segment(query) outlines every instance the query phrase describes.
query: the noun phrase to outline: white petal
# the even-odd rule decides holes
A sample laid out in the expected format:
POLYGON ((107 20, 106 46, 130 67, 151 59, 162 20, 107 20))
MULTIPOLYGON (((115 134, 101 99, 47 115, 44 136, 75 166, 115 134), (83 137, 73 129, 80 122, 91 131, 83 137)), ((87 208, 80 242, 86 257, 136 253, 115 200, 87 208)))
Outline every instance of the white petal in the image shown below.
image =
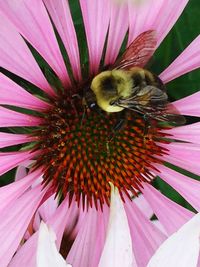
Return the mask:
POLYGON ((55 243, 56 238, 55 234, 53 230, 49 229, 45 223, 41 222, 39 233, 36 258, 37 266, 38 267, 72 267, 71 265, 67 264, 63 258, 59 253, 57 250, 55 243))
POLYGON ((122 201, 120 197, 117 189, 112 186, 111 193, 111 198, 110 215, 107 232, 106 240, 100 261, 98 267, 111 267, 109 266, 116 267, 131 267, 135 266, 134 261, 132 249, 132 244, 130 232, 127 218, 122 201))
POLYGON ((156 252, 149 262, 147 267, 156 267, 160 266, 165 267, 196 267, 198 261, 200 246, 200 213, 196 214, 190 221, 185 224, 175 233, 164 242, 156 252))

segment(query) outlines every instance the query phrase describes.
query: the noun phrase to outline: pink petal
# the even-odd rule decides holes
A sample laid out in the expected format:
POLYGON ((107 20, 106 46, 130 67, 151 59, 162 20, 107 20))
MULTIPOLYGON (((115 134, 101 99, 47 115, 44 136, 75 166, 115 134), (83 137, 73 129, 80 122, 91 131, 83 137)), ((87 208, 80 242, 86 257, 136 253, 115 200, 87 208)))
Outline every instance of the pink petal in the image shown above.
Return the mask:
POLYGON ((68 2, 64 0, 59 1, 49 0, 45 0, 42 2, 44 2, 51 17, 60 36, 66 49, 72 68, 74 76, 76 80, 80 80, 81 78, 81 74, 80 61, 78 44, 76 34, 71 15, 68 2))
POLYGON ((133 200, 134 202, 145 216, 150 219, 153 215, 153 211, 151 207, 142 194, 138 195, 140 196, 134 198, 133 200))
POLYGON ((106 230, 108 218, 108 210, 106 206, 103 207, 103 212, 90 208, 85 216, 84 220, 76 238, 69 253, 67 257, 67 261, 74 267, 86 267, 90 266, 93 267, 98 266, 99 261, 105 240, 106 230))
MULTIPOLYGON (((53 215, 51 217, 46 223, 53 229, 56 234, 57 239, 56 242, 58 250, 60 248, 60 244, 62 239, 64 230, 66 226, 70 228, 75 224, 75 220, 77 219, 77 206, 73 205, 69 208, 69 204, 67 198, 66 198, 57 209, 53 215), (76 212, 76 216, 74 216, 75 214, 76 212)), ((33 234, 19 250, 12 260, 10 264, 10 267, 27 267, 27 266, 31 267, 35 267, 36 265, 36 251, 38 236, 38 230, 37 232, 33 234)))
POLYGON ((72 231, 72 229, 76 224, 77 223, 78 211, 77 203, 73 201, 69 208, 69 202, 67 198, 63 201, 61 205, 60 204, 58 208, 58 202, 56 198, 55 200, 55 195, 52 195, 50 198, 45 201, 39 209, 36 215, 36 217, 34 223, 34 230, 38 230, 41 220, 42 219, 43 221, 48 223, 53 228, 55 233, 56 233, 57 239, 57 247, 60 248, 61 243, 64 232, 66 228, 67 233, 72 231))
POLYGON ((132 242, 128 222, 126 214, 123 205, 122 201, 119 195, 118 189, 112 186, 111 194, 111 198, 110 213, 108 226, 105 243, 98 266, 99 267, 108 267, 112 266, 119 267, 124 266, 131 267, 136 266, 136 264, 132 265, 135 261, 132 249, 132 242))
POLYGON ((29 224, 31 219, 34 214, 44 195, 46 191, 42 191, 42 185, 28 191, 13 204, 8 208, 4 209, 0 214, 0 240, 1 244, 0 257, 1 266, 6 267, 17 249, 22 238, 29 224))
POLYGON ((147 0, 149 1, 144 1, 139 4, 133 4, 130 0, 129 7, 129 22, 130 28, 129 33, 130 31, 129 38, 129 44, 141 33, 147 30, 154 29, 157 33, 158 47, 162 41, 171 29, 181 14, 183 10, 188 2, 188 0, 176 0, 178 1, 170 0, 161 0, 157 1, 151 0, 147 0))
POLYGON ((0 214, 4 208, 4 211, 8 205, 9 206, 12 202, 14 206, 14 204, 17 199, 18 198, 30 187, 34 180, 36 180, 41 174, 41 169, 39 169, 31 173, 25 177, 21 180, 2 187, 0 189, 0 200, 1 204, 0 209, 0 214))
MULTIPOLYGON (((4 17, 2 13, 0 13, 1 22, 0 25, 0 33, 1 31, 0 40, 0 65, 4 68, 8 70, 29 81, 37 86, 50 95, 54 95, 54 92, 43 75, 41 71, 28 48, 23 39, 20 35, 15 29, 13 25, 4 17)), ((0 1, 0 6, 3 2, 4 4, 8 1, 0 1)))
POLYGON ((160 222, 160 221, 156 219, 157 220, 152 220, 152 223, 162 232, 167 236, 167 233, 164 227, 160 222))
POLYGON ((146 267, 146 266, 148 262, 151 257, 155 252, 160 245, 165 239, 166 238, 164 234, 146 218, 143 214, 137 207, 134 202, 132 202, 127 199, 124 205, 128 219, 131 234, 133 250, 138 266, 142 267, 146 267))
POLYGON ((200 235, 200 214, 197 214, 188 222, 181 227, 180 230, 175 233, 171 236, 163 243, 149 262, 147 267, 155 267, 159 266, 166 267, 178 267, 176 266, 185 267, 197 267, 198 257, 199 257, 200 245, 199 237, 200 235))
POLYGON ((184 115, 195 116, 200 117, 200 111, 199 107, 200 99, 200 92, 196 92, 198 93, 195 93, 182 99, 176 101, 172 103, 175 108, 182 114, 184 115))
POLYGON ((200 122, 198 122, 196 123, 179 127, 175 127, 171 129, 167 130, 165 130, 161 131, 167 134, 171 134, 172 136, 171 138, 173 139, 185 141, 190 142, 196 144, 200 144, 200 122))
POLYGON ((162 146, 166 147, 169 151, 169 155, 165 155, 163 158, 164 160, 169 162, 172 163, 172 164, 180 167, 198 175, 200 174, 199 155, 200 157, 200 146, 194 144, 186 143, 169 143, 171 144, 167 144, 167 146, 160 144, 162 146))
MULTIPOLYGON (((29 166, 35 162, 34 160, 27 160, 23 162, 17 167, 15 177, 15 181, 18 181, 22 179, 27 175, 29 166)), ((39 178, 35 179, 38 180, 39 178)), ((38 176, 40 177, 40 175, 38 176)))
MULTIPOLYGON (((152 24, 152 28, 156 30, 158 39, 158 45, 160 44, 169 32, 176 22, 181 15, 189 0, 175 0, 177 1, 171 0, 165 0, 163 1, 162 2, 162 6, 159 12, 159 13, 154 15, 155 20, 153 26, 152 24)), ((156 6, 157 2, 157 0, 155 3, 156 6)))
MULTIPOLYGON (((167 144, 167 148, 169 152, 170 156, 177 158, 178 158, 182 159, 180 158, 184 157, 184 160, 192 160, 195 158, 200 158, 200 147, 198 144, 184 143, 172 142, 174 143, 167 144)), ((165 144, 164 147, 166 147, 165 144)))
POLYGON ((97 73, 104 46, 105 41, 109 23, 110 13, 110 1, 104 0, 99 1, 89 0, 87 1, 83 0, 79 0, 82 12, 85 28, 88 46, 89 54, 90 73, 97 73))
POLYGON ((28 267, 26 266, 32 267, 36 267, 36 252, 37 248, 38 232, 36 232, 27 240, 17 252, 14 256, 9 264, 9 267, 28 267))
POLYGON ((200 41, 200 36, 198 36, 172 63, 160 74, 160 78, 166 83, 178 77, 195 69, 200 67, 200 51, 199 47, 200 41))
POLYGON ((59 253, 56 247, 55 241, 56 239, 55 232, 54 234, 53 230, 48 228, 47 225, 42 222, 40 226, 38 239, 37 246, 37 258, 36 263, 37 267, 56 267, 54 266, 63 267, 69 267, 72 265, 68 265, 65 261, 63 257, 59 253))
POLYGON ((0 81, 1 85, 0 90, 0 104, 12 105, 31 109, 40 110, 44 110, 51 106, 50 105, 50 104, 41 100, 40 99, 35 97, 31 94, 27 92, 22 88, 18 85, 2 74, 0 74, 0 81))
POLYGON ((0 8, 18 30, 21 35, 39 52, 52 68, 64 84, 70 84, 69 79, 64 62, 55 37, 51 23, 46 10, 42 1, 40 0, 36 1, 28 0, 9 0, 5 1, 0 1, 0 8))
POLYGON ((53 195, 44 202, 40 207, 38 211, 41 217, 41 218, 44 222, 48 221, 49 217, 50 219, 51 217, 55 212, 58 206, 58 201, 59 200, 55 199, 55 194, 53 195))
POLYGON ((24 178, 27 174, 27 170, 26 167, 25 167, 21 165, 17 167, 15 175, 15 181, 19 181, 24 178))
POLYGON ((22 151, 18 152, 0 152, 0 175, 1 175, 14 168, 20 164, 22 162, 26 160, 34 158, 35 155, 37 155, 38 151, 32 153, 29 151, 20 152, 22 151))
POLYGON ((5 127, 24 126, 38 126, 42 123, 42 119, 41 118, 29 115, 16 112, 12 110, 7 109, 2 107, 0 107, 0 123, 1 127, 5 127))
POLYGON ((181 174, 171 169, 166 167, 163 165, 156 165, 156 167, 160 172, 157 173, 161 179, 165 181, 167 183, 184 197, 195 209, 200 210, 200 193, 199 195, 200 189, 200 182, 194 179, 192 179, 181 174))
POLYGON ((60 248, 61 243, 64 231, 66 229, 68 233, 73 230, 73 229, 76 224, 78 216, 78 209, 77 204, 74 200, 71 204, 69 208, 69 202, 67 198, 66 198, 57 209, 55 213, 51 216, 51 218, 47 220, 48 225, 52 225, 51 226, 56 234, 57 238, 56 243, 57 243, 57 247, 60 248))
POLYGON ((126 33, 128 29, 128 18, 127 14, 128 12, 127 5, 116 5, 113 0, 113 2, 111 5, 111 9, 110 20, 108 36, 106 52, 105 57, 105 65, 113 64, 115 61, 118 54, 124 38, 126 33))
POLYGON ((0 148, 6 147, 10 146, 24 143, 34 141, 34 137, 24 134, 15 134, 0 132, 0 148))
POLYGON ((151 206, 159 220, 166 230, 169 235, 170 235, 176 231, 185 223, 190 219, 193 217, 194 213, 193 213, 172 201, 166 197, 153 187, 149 184, 145 183, 143 183, 143 188, 141 188, 142 192, 144 196, 151 206))
POLYGON ((156 18, 161 9, 162 5, 164 4, 164 0, 160 0, 155 3, 153 0, 148 0, 150 1, 144 1, 140 3, 129 1, 129 30, 128 45, 139 35, 143 32, 144 32, 151 29, 153 30, 155 29, 156 30, 155 26, 153 27, 155 23, 156 18))

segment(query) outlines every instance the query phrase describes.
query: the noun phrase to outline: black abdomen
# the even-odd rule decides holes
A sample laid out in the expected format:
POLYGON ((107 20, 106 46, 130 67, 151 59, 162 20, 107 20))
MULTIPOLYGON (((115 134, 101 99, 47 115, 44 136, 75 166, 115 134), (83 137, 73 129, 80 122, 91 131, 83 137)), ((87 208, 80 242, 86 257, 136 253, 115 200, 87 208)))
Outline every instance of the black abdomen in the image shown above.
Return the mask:
POLYGON ((160 78, 156 75, 145 69, 139 68, 140 67, 135 67, 131 69, 132 76, 134 87, 138 87, 142 88, 148 85, 154 86, 157 88, 158 88, 163 91, 167 91, 166 90, 165 86, 160 78))

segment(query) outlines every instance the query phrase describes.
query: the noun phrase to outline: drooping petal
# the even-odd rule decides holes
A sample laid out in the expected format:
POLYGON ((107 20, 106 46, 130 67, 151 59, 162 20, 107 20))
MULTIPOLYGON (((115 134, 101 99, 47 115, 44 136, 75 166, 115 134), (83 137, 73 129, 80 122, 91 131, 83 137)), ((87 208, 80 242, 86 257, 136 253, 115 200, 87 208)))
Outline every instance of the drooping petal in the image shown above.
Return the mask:
POLYGON ((175 233, 164 242, 156 252, 149 262, 147 267, 156 267, 160 266, 165 267, 175 267, 179 266, 184 267, 196 267, 198 260, 200 248, 200 214, 197 214, 188 222, 181 227, 180 230, 175 233))
POLYGON ((68 1, 63 0, 59 1, 49 0, 45 0, 42 2, 44 2, 51 17, 60 36, 66 49, 72 68, 74 76, 76 80, 80 80, 81 79, 81 75, 80 60, 78 44, 75 30, 69 7, 68 1))
POLYGON ((77 222, 78 217, 79 213, 78 206, 77 208, 77 204, 74 200, 69 207, 69 200, 66 198, 56 210, 56 211, 47 221, 48 225, 52 225, 51 226, 56 234, 57 240, 56 239, 57 248, 59 249, 61 245, 62 238, 65 231, 65 230, 68 232, 72 231, 77 222))
POLYGON ((38 210, 40 217, 44 222, 48 221, 49 217, 50 219, 51 217, 55 212, 58 206, 58 199, 55 198, 55 194, 54 194, 43 203, 38 210))
POLYGON ((184 175, 164 166, 165 165, 156 165, 156 167, 160 172, 157 173, 160 177, 163 180, 167 183, 184 197, 193 207, 199 211, 200 209, 200 193, 199 195, 200 189, 200 182, 194 179, 184 176, 184 175))
POLYGON ((170 64, 159 76, 164 83, 166 83, 186 73, 190 72, 195 69, 200 67, 200 36, 199 36, 194 40, 193 40, 187 48, 170 64))
POLYGON ((109 266, 119 267, 123 266, 127 267, 131 267, 136 266, 135 263, 132 247, 132 242, 127 218, 123 204, 121 199, 119 195, 118 189, 117 189, 112 186, 111 193, 111 197, 110 214, 105 244, 103 250, 98 267, 111 267, 109 266))
MULTIPOLYGON (((41 71, 28 48, 23 39, 13 26, 4 15, 0 11, 0 21, 1 19, 0 28, 0 66, 8 70, 29 81, 37 86, 50 95, 54 95, 54 92, 43 75, 41 71)), ((4 2, 6 2, 1 0, 0 5, 4 2)))
POLYGON ((172 139, 180 140, 190 142, 196 144, 200 144, 200 123, 198 122, 193 124, 177 127, 175 127, 171 129, 166 130, 162 130, 163 133, 170 134, 172 139))
MULTIPOLYGON (((29 170, 29 166, 35 162, 34 160, 27 160, 23 162, 19 164, 19 165, 16 170, 15 177, 15 181, 18 181, 22 179, 27 175, 29 170)), ((36 179, 36 180, 40 179, 41 175, 38 176, 40 177, 36 179)))
POLYGON ((0 175, 1 175, 14 168, 20 164, 22 162, 26 160, 34 158, 35 154, 36 156, 38 152, 34 152, 32 153, 29 151, 19 152, 20 151, 16 152, 0 152, 0 175))
POLYGON ((27 266, 31 267, 35 267, 36 265, 36 254, 38 235, 38 231, 32 235, 18 250, 16 254, 14 256, 9 264, 9 267, 19 267, 17 266, 23 267, 27 267, 27 266))
POLYGON ((100 61, 102 54, 105 41, 109 23, 110 13, 110 1, 106 0, 96 1, 98 0, 90 0, 86 1, 84 0, 80 0, 80 4, 82 12, 86 35, 88 46, 89 54, 89 58, 90 72, 95 74, 98 70, 100 61))
POLYGON ((119 6, 113 1, 113 3, 111 0, 111 8, 110 21, 108 35, 106 52, 105 57, 105 65, 113 64, 115 61, 120 49, 123 40, 128 29, 128 20, 127 11, 128 13, 127 5, 123 5, 119 6))
POLYGON ((15 134, 0 132, 0 148, 6 147, 19 144, 25 143, 29 142, 34 141, 34 137, 24 134, 15 134))
POLYGON ((175 108, 180 112, 180 114, 192 116, 195 116, 200 117, 199 100, 200 102, 200 92, 196 92, 198 93, 195 93, 182 99, 176 101, 172 103, 175 108))
POLYGON ((137 207, 134 202, 132 202, 128 199, 126 199, 126 201, 124 205, 128 219, 130 230, 132 241, 133 252, 135 256, 136 260, 138 266, 142 267, 146 267, 146 265, 151 257, 155 252, 157 249, 166 238, 166 237, 150 220, 146 218, 143 214, 137 207))
POLYGON ((22 36, 39 52, 52 68, 61 80, 65 85, 70 83, 70 82, 62 56, 58 46, 48 14, 41 0, 9 0, 5 1, 0 1, 0 8, 2 11, 9 19, 14 25, 22 36))
POLYGON ((55 234, 52 229, 49 229, 45 223, 41 222, 40 229, 39 227, 39 232, 37 250, 37 259, 36 261, 37 267, 56 267, 54 266, 63 267, 71 267, 71 265, 67 264, 64 259, 59 253, 56 247, 56 246, 55 242, 56 238, 55 234))
POLYGON ((9 203, 14 203, 17 199, 18 198, 30 187, 34 180, 36 180, 41 174, 41 169, 39 169, 29 174, 21 180, 17 182, 4 186, 0 188, 0 203, 1 201, 0 210, 0 214, 4 208, 5 210, 7 206, 11 204, 9 203))
POLYGON ((24 126, 38 126, 42 123, 42 119, 41 118, 25 114, 19 113, 9 109, 2 107, 0 107, 0 123, 1 127, 5 127, 24 126))
POLYGON ((0 214, 0 240, 1 244, 0 257, 1 266, 6 267, 17 249, 22 238, 28 226, 30 221, 42 199, 47 189, 42 192, 42 186, 40 185, 35 188, 26 192, 23 196, 16 200, 14 205, 9 205, 9 207, 3 210, 0 214))
POLYGON ((147 30, 156 30, 157 36, 157 47, 159 45, 171 29, 179 17, 189 0, 176 0, 178 1, 170 0, 150 0, 146 1, 142 1, 139 3, 135 3, 131 1, 129 3, 129 23, 130 27, 129 32, 129 39, 128 43, 130 44, 139 34, 147 30))
MULTIPOLYGON (((62 239, 64 230, 67 225, 68 229, 72 227, 74 225, 77 218, 77 206, 75 206, 72 202, 72 207, 71 205, 69 209, 69 204, 67 198, 66 198, 56 210, 54 214, 52 214, 51 218, 48 219, 46 223, 52 228, 56 235, 57 241, 56 239, 57 249, 61 248, 60 247, 61 239, 62 239), (76 216, 74 216, 74 213, 76 213, 76 216)), ((13 258, 9 266, 12 267, 18 267, 19 265, 22 267, 35 267, 36 265, 36 251, 38 236, 38 230, 37 232, 33 234, 19 250, 13 258)))
POLYGON ((153 209, 160 222, 161 222, 168 234, 170 235, 179 229, 182 225, 188 221, 193 217, 194 213, 193 213, 172 201, 166 197, 153 187, 147 183, 143 183, 143 188, 141 188, 141 190, 147 200, 153 209))
MULTIPOLYGON (((70 232, 70 234, 77 222, 79 212, 78 211, 77 203, 73 200, 69 208, 69 202, 68 198, 64 198, 66 199, 57 207, 58 203, 57 200, 53 199, 54 195, 53 195, 43 203, 44 204, 40 207, 38 211, 39 215, 38 222, 35 222, 40 224, 41 219, 42 219, 50 225, 53 229, 56 234, 57 239, 56 241, 57 247, 59 250, 61 243, 64 231, 70 232), (52 203, 53 202, 53 206, 50 206, 52 203), (46 210, 46 207, 48 207, 48 210, 46 210)), ((38 230, 38 227, 34 228, 38 230)))
POLYGON ((26 91, 18 85, 12 81, 4 75, 0 73, 0 81, 1 85, 0 90, 0 104, 12 105, 26 108, 38 110, 42 110, 47 109, 51 105, 46 102, 43 101, 38 98, 35 97, 31 94, 26 91))
POLYGON ((91 267, 98 266, 99 261, 105 241, 107 223, 108 219, 108 206, 103 206, 103 212, 96 211, 95 209, 90 208, 85 216, 76 238, 71 248, 67 257, 67 261, 74 267, 91 267))
POLYGON ((36 213, 34 217, 33 226, 34 231, 38 231, 38 230, 40 226, 41 221, 46 222, 49 218, 53 217, 52 216, 55 212, 57 208, 58 204, 58 199, 55 199, 55 194, 53 194, 40 206, 36 213))

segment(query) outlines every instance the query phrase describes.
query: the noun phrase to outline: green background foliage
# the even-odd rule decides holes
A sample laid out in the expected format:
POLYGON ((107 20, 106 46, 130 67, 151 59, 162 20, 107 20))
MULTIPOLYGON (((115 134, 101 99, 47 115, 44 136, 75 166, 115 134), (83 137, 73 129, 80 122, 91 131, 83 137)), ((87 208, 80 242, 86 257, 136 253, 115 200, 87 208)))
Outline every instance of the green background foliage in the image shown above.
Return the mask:
MULTIPOLYGON (((151 67, 155 73, 159 74, 189 45, 192 40, 200 34, 200 24, 199 20, 200 16, 200 5, 199 0, 190 0, 183 13, 173 28, 157 50, 153 58, 151 67)), ((167 84, 169 95, 172 100, 179 99, 200 90, 200 68, 190 73, 182 76, 167 84)), ((87 65, 88 57, 87 46, 85 40, 84 28, 79 6, 78 0, 69 0, 69 2, 75 26, 79 41, 79 45, 81 57, 81 65, 87 65)), ((166 195, 187 208, 191 208, 189 204, 177 193, 169 186, 165 184, 162 180, 158 178, 154 181, 154 185, 166 195)), ((50 68, 37 52, 31 47, 30 48, 33 54, 43 71, 49 79, 50 83, 57 83, 58 81, 50 68)), ((18 77, 8 73, 6 74, 22 86, 29 89, 31 91, 37 90, 33 85, 27 84, 18 77)), ((1 187, 13 180, 15 169, 2 176, 0 182, 1 187)), ((67 64, 68 58, 59 37, 58 38, 62 53, 67 64)), ((199 177, 183 172, 186 174, 196 179, 199 179, 199 177)))

